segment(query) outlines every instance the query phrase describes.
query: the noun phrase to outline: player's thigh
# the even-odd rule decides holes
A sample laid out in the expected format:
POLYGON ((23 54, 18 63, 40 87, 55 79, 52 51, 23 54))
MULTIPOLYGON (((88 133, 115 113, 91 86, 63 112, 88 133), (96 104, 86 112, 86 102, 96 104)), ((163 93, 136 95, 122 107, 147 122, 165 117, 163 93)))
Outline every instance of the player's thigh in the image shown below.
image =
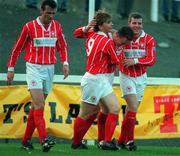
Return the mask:
MULTIPOLYGON (((109 112, 109 108, 105 105, 100 102, 99 101, 99 105, 102 113, 104 114, 108 114, 109 112)), ((109 73, 111 74, 105 74, 111 86, 113 85, 114 77, 114 73, 109 73)))
POLYGON ((30 89, 30 93, 32 98, 32 102, 34 106, 35 109, 43 109, 44 107, 45 101, 44 97, 44 93, 43 93, 42 89, 30 89))
POLYGON ((102 89, 103 84, 97 80, 85 78, 82 78, 81 83, 81 100, 86 103, 88 103, 94 105, 98 105, 98 104, 103 92, 102 89))
POLYGON ((97 105, 90 104, 82 101, 81 104, 80 109, 79 116, 84 119, 88 119, 89 116, 96 115, 99 111, 99 106, 97 105))
POLYGON ((29 91, 31 89, 43 89, 43 80, 40 73, 40 67, 41 69, 40 65, 33 64, 28 62, 26 62, 26 79, 29 91))
POLYGON ((127 104, 127 110, 130 111, 136 112, 138 108, 139 104, 137 97, 137 95, 135 94, 126 94, 128 95, 124 95, 124 98, 127 104))
POLYGON ((105 105, 102 104, 104 103, 99 102, 100 111, 104 114, 108 114, 109 112, 109 110, 107 106, 105 105))
POLYGON ((136 83, 134 77, 130 77, 120 72, 119 74, 120 82, 120 87, 124 98, 125 95, 134 94, 136 95, 137 94, 136 89, 136 83))
POLYGON ((109 112, 111 112, 117 114, 119 113, 120 109, 120 105, 116 96, 113 91, 112 93, 111 91, 111 93, 101 98, 101 100, 100 100, 102 104, 106 106, 108 108, 109 112))
POLYGON ((133 77, 128 76, 120 72, 120 76, 119 74, 120 80, 120 86, 123 94, 123 98, 126 100, 127 106, 127 110, 132 111, 136 111, 138 106, 137 94, 137 90, 136 87, 137 87, 136 83, 136 79, 133 77))

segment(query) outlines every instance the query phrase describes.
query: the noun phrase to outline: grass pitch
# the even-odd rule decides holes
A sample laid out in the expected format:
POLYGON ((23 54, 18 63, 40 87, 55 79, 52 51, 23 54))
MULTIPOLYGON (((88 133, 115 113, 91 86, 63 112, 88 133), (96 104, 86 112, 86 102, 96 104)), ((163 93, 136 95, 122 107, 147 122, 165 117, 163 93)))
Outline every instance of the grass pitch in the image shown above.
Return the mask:
POLYGON ((106 151, 98 149, 96 146, 87 146, 90 148, 87 150, 74 150, 70 148, 70 144, 58 144, 47 153, 43 153, 41 150, 41 146, 38 144, 34 144, 35 149, 32 151, 26 151, 20 148, 22 146, 18 143, 0 143, 0 155, 3 156, 42 156, 46 155, 51 156, 105 156, 103 155, 110 156, 176 156, 180 155, 180 148, 178 147, 170 147, 150 146, 138 146, 138 150, 134 152, 135 151, 132 152, 124 150, 116 151, 106 151))

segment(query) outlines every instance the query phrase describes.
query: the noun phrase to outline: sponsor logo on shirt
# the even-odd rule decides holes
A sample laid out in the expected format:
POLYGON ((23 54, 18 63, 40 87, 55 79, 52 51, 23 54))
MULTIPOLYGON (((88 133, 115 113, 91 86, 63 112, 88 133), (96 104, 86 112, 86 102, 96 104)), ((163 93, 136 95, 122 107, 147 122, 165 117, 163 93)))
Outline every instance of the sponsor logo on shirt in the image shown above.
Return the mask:
POLYGON ((34 46, 37 47, 55 47, 57 39, 58 38, 54 38, 45 37, 41 38, 35 38, 33 39, 34 43, 34 46))
POLYGON ((143 50, 139 49, 126 49, 128 50, 124 50, 124 54, 126 58, 141 58, 146 56, 146 51, 142 49, 143 50))

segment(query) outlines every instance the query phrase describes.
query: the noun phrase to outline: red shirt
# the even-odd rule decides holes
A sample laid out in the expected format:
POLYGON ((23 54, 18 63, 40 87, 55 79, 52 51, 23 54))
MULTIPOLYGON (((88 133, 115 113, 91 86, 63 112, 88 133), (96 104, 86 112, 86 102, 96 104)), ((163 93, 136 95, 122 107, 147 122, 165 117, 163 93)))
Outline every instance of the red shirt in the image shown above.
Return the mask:
POLYGON ((119 70, 123 73, 129 76, 135 77, 143 74, 147 71, 147 67, 150 66, 151 66, 155 63, 156 59, 156 44, 154 39, 151 35, 147 34, 143 31, 139 38, 135 39, 128 44, 124 45, 123 48, 121 46, 119 50, 117 48, 117 51, 121 51, 119 57, 120 61, 119 66, 119 70), (130 66, 127 68, 123 67, 122 64, 122 60, 126 59, 138 59, 138 63, 132 66, 130 66))
POLYGON ((37 19, 29 22, 24 25, 20 34, 20 35, 17 40, 13 47, 12 52, 7 65, 9 67, 14 67, 18 58, 19 54, 24 50, 25 50, 25 54, 24 59, 28 62, 36 64, 55 64, 56 62, 56 57, 55 53, 57 49, 61 62, 67 61, 68 59, 67 44, 63 34, 62 28, 59 22, 55 20, 54 20, 50 23, 48 29, 47 27, 45 28, 40 21, 39 16, 37 19))
POLYGON ((83 27, 79 27, 81 28, 77 28, 74 32, 74 36, 78 38, 87 38, 85 48, 86 46, 87 60, 86 71, 92 74, 112 73, 115 72, 116 66, 119 62, 118 56, 117 56, 114 43, 112 39, 108 38, 108 37, 105 33, 101 32, 98 32, 90 31, 86 33, 83 31, 83 27))

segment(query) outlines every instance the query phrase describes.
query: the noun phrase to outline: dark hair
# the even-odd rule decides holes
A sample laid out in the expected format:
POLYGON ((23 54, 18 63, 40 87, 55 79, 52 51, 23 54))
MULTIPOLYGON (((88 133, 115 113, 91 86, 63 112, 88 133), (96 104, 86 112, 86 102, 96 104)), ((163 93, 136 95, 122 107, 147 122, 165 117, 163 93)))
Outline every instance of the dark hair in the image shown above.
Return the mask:
POLYGON ((111 19, 111 15, 110 15, 104 11, 100 10, 99 10, 94 17, 94 18, 96 21, 96 25, 94 26, 94 30, 95 32, 99 31, 99 26, 104 25, 102 24, 110 21, 111 21, 112 17, 111 19))
POLYGON ((134 36, 133 30, 131 28, 127 26, 125 26, 121 27, 118 31, 118 35, 121 37, 125 37, 130 41, 132 41, 134 36))
POLYGON ((128 22, 132 22, 131 21, 132 18, 139 19, 143 19, 143 17, 140 13, 136 12, 134 12, 130 14, 128 18, 128 22))
POLYGON ((53 9, 57 8, 57 5, 55 1, 53 0, 44 0, 41 5, 41 9, 44 10, 45 10, 45 6, 48 6, 52 8, 53 9))

